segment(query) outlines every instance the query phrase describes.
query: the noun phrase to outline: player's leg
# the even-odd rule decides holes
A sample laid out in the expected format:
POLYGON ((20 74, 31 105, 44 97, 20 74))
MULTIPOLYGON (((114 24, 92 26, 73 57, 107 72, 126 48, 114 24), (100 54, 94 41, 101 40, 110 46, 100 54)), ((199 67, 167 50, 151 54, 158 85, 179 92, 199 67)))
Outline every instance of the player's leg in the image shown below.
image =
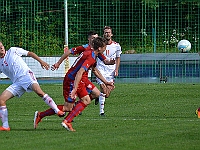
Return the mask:
MULTIPOLYGON (((57 106, 60 111, 67 112, 71 111, 73 107, 74 102, 75 101, 70 98, 72 97, 69 97, 69 95, 71 91, 72 87, 73 89, 73 84, 64 79, 63 86, 63 96, 65 100, 65 101, 64 105, 57 105, 57 106)), ((55 111, 51 108, 49 109, 48 109, 42 112, 37 111, 35 112, 34 121, 34 128, 36 129, 38 125, 39 121, 40 123, 42 119, 43 118, 47 116, 50 116, 55 114, 55 111)))
MULTIPOLYGON (((82 81, 83 83, 84 81, 85 86, 89 96, 90 96, 91 101, 92 100, 99 97, 100 93, 99 89, 87 78, 83 78, 82 81)), ((81 100, 79 99, 75 104, 75 105, 79 103, 81 100)), ((80 95, 80 97, 86 96, 84 95, 80 95)), ((81 112, 79 115, 80 115, 83 113, 81 112)))
POLYGON ((99 97, 101 92, 100 93, 99 89, 96 87, 95 86, 90 94, 89 92, 91 100, 95 99, 99 97))
POLYGON ((96 98, 98 98, 100 94, 100 92, 98 88, 88 79, 86 80, 84 80, 85 85, 89 95, 90 95, 91 100, 95 99, 96 102, 96 98))
POLYGON ((76 104, 72 111, 68 113, 68 114, 65 118, 62 123, 61 123, 63 127, 69 131, 75 131, 73 128, 71 123, 76 116, 80 114, 79 113, 83 111, 91 102, 89 95, 86 96, 80 99, 82 100, 78 102, 80 103, 77 103, 77 106, 76 104))
POLYGON ((105 92, 106 90, 107 92, 106 88, 107 88, 105 84, 101 83, 103 84, 100 84, 100 89, 101 93, 99 97, 99 115, 101 116, 105 116, 104 109, 105 101, 106 97, 105 99, 106 94, 104 94, 105 92))
POLYGON ((64 128, 70 131, 75 131, 72 127, 71 123, 73 119, 87 107, 91 102, 90 96, 88 95, 88 91, 86 89, 84 82, 80 82, 79 85, 77 92, 77 96, 82 100, 74 106, 71 112, 69 112, 67 116, 64 119, 62 123, 61 123, 64 128))
POLYGON ((38 83, 33 83, 31 86, 32 90, 39 96, 42 97, 42 98, 46 104, 52 108, 58 116, 63 116, 64 114, 64 112, 60 110, 59 109, 54 101, 48 94, 44 93, 38 83))
MULTIPOLYGON (((91 88, 87 88, 88 93, 91 100, 95 99, 99 97, 100 93, 99 89, 97 87, 96 88, 92 82, 90 85, 90 87, 91 88), (94 86, 91 87, 92 84, 94 86)), ((79 100, 75 102, 75 106, 76 105, 82 100, 80 98, 79 100)), ((79 115, 82 115, 82 112, 80 112, 79 115)))
MULTIPOLYGON (((99 107, 100 113, 99 111, 100 116, 105 116, 104 107, 105 109, 105 102, 106 98, 107 98, 109 97, 111 92, 113 89, 113 87, 107 85, 107 87, 102 81, 98 81, 98 82, 100 85, 100 89, 101 93, 99 97, 99 107)), ((114 82, 113 78, 108 77, 105 79, 109 82, 114 82)))
MULTIPOLYGON (((4 91, 3 92, 0 96, 0 117, 2 122, 2 126, 0 126, 0 131, 10 131, 10 129, 8 121, 8 110, 6 106, 6 101, 14 97, 13 93, 8 90, 9 88, 10 90, 10 86, 4 91)), ((13 91, 15 90, 11 88, 13 91)))
POLYGON ((2 122, 2 126, 0 127, 0 131, 10 131, 10 128, 8 122, 8 111, 6 105, 6 101, 14 96, 13 95, 13 94, 7 90, 5 90, 0 96, 0 117, 2 122))
MULTIPOLYGON (((34 129, 36 129, 39 123, 40 122, 41 122, 43 118, 47 116, 51 116, 56 114, 55 111, 51 108, 50 108, 46 110, 41 112, 39 111, 35 111, 34 118, 34 129)), ((60 111, 64 111, 63 110, 64 105, 57 105, 57 106, 60 111)), ((64 117, 64 115, 60 115, 62 116, 58 116, 60 117, 64 117)))
POLYGON ((105 98, 106 94, 109 95, 109 91, 106 86, 101 80, 97 78, 97 82, 100 86, 100 89, 101 93, 99 97, 97 98, 99 99, 95 99, 95 104, 98 104, 99 102, 99 115, 101 116, 105 116, 104 111, 105 98))
POLYGON ((55 102, 54 101, 48 94, 44 93, 39 84, 37 81, 37 80, 33 72, 29 71, 24 77, 19 79, 19 83, 27 92, 30 91, 34 91, 38 96, 42 98, 47 105, 53 109, 58 116, 63 116, 64 114, 64 112, 59 110, 55 102))

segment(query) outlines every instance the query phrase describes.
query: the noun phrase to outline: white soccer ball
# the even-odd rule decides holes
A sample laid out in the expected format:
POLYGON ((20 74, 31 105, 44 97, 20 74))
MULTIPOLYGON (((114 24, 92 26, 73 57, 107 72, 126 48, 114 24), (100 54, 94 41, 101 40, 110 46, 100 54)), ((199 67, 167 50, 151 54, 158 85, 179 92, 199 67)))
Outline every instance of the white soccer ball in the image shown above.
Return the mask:
POLYGON ((180 41, 179 41, 177 46, 179 51, 179 52, 184 53, 186 53, 190 51, 191 47, 191 43, 187 40, 182 40, 180 41))

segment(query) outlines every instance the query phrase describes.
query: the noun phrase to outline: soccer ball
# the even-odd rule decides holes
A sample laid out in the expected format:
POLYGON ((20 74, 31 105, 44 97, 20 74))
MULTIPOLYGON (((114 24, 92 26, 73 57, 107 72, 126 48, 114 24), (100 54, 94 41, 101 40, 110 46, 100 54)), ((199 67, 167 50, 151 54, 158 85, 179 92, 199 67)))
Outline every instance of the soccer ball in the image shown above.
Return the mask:
POLYGON ((186 53, 190 51, 191 47, 191 43, 187 40, 182 40, 180 41, 179 41, 177 46, 179 51, 179 52, 184 53, 186 53))

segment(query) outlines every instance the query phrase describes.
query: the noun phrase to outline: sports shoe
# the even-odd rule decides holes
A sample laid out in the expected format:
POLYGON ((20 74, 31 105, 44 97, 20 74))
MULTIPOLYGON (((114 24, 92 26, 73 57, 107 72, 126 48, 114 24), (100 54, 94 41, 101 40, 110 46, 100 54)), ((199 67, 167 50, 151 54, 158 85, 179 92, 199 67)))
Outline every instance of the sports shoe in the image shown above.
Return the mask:
POLYGON ((105 114, 103 113, 100 114, 101 117, 105 117, 105 114))
POLYGON ((67 122, 65 119, 61 124, 66 130, 74 132, 77 130, 73 129, 72 124, 67 122))
POLYGON ((200 117, 200 108, 199 108, 196 110, 196 114, 199 119, 200 117))
POLYGON ((99 103, 99 98, 96 98, 95 101, 95 105, 98 105, 99 103))
POLYGON ((8 128, 6 128, 2 126, 0 126, 0 131, 10 131, 10 130, 9 126, 8 128))
POLYGON ((36 129, 38 125, 38 123, 42 121, 40 117, 40 112, 38 111, 36 111, 34 117, 34 129, 36 129))
POLYGON ((65 112, 59 110, 57 114, 59 117, 64 117, 65 116, 65 112))

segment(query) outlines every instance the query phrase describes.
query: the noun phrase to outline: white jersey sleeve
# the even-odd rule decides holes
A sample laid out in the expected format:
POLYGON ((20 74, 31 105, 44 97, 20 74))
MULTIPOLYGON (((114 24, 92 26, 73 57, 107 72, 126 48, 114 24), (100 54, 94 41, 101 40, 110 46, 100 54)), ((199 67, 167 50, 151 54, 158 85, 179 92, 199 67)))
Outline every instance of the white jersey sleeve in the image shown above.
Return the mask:
POLYGON ((116 45, 116 57, 120 57, 121 53, 122 53, 120 44, 118 42, 116 45))
POLYGON ((27 56, 29 51, 25 50, 21 48, 16 47, 12 47, 10 48, 15 49, 15 53, 20 56, 27 56))

